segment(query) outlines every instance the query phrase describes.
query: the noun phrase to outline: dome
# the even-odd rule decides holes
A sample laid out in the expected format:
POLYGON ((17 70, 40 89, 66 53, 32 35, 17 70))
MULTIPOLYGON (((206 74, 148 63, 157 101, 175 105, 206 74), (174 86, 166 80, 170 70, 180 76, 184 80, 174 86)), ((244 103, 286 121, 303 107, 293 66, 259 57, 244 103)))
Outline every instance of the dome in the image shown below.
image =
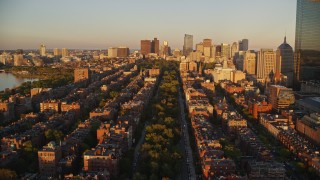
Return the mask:
POLYGON ((287 45, 286 39, 286 35, 284 38, 284 42, 277 48, 280 49, 292 49, 292 48, 288 43, 287 45))

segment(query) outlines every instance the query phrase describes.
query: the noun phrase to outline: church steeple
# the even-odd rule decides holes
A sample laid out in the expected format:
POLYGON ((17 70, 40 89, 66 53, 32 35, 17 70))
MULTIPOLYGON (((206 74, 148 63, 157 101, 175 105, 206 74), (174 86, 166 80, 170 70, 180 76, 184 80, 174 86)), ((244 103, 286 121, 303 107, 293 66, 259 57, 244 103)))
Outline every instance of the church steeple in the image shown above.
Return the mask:
POLYGON ((223 102, 225 105, 226 103, 226 99, 224 95, 223 102))

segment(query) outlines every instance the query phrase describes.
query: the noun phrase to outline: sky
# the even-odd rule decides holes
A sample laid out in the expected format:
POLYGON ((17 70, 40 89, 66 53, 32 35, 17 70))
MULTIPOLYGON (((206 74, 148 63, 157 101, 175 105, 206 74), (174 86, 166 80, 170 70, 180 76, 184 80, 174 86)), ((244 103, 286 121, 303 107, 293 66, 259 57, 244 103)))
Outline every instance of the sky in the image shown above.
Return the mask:
POLYGON ((194 38, 194 46, 205 38, 213 39, 213 44, 230 43, 243 39, 249 39, 249 49, 271 48, 276 49, 283 41, 285 34, 289 44, 294 48, 296 0, 169 0, 56 0, 52 1, 36 0, 0 0, 0 49, 36 49, 41 44, 45 44, 48 49, 56 48, 83 49, 106 49, 110 47, 125 45, 132 49, 140 49, 140 40, 158 38, 161 43, 166 40, 172 48, 182 49, 184 34, 192 34, 194 38))

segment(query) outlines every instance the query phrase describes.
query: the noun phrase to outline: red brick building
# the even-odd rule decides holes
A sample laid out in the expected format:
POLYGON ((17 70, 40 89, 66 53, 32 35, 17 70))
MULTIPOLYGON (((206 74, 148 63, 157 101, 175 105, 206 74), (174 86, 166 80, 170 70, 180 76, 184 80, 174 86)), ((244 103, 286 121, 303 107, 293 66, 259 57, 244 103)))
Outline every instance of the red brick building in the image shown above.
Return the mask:
POLYGON ((59 101, 54 100, 50 101, 45 101, 41 103, 40 104, 40 111, 43 112, 48 110, 52 110, 59 113, 61 112, 61 102, 59 101))
POLYGON ((113 177, 117 177, 119 173, 119 165, 120 153, 118 148, 112 147, 114 145, 103 144, 99 144, 95 149, 89 150, 84 153, 84 166, 83 170, 89 172, 94 172, 107 170, 110 174, 113 177))
POLYGON ((56 145, 54 142, 50 142, 47 146, 44 146, 40 151, 39 149, 38 153, 39 171, 42 177, 55 177, 57 174, 57 170, 58 164, 60 160, 62 155, 61 152, 61 147, 56 145))
POLYGON ((260 102, 256 101, 250 101, 248 102, 249 108, 249 112, 255 119, 259 119, 258 118, 259 113, 270 113, 272 110, 272 105, 265 101, 260 102))
POLYGON ((149 76, 152 77, 157 77, 160 73, 160 69, 148 69, 149 76))
POLYGON ((244 91, 244 87, 232 85, 227 84, 225 87, 225 90, 229 93, 231 94, 236 93, 242 93, 244 91))
POLYGON ((320 143, 320 114, 316 113, 312 113, 314 114, 310 114, 310 116, 305 115, 302 119, 298 119, 296 123, 296 128, 298 132, 304 135, 311 140, 319 145, 320 143))
POLYGON ((74 82, 76 82, 86 80, 90 78, 90 73, 88 68, 78 68, 74 70, 74 82))

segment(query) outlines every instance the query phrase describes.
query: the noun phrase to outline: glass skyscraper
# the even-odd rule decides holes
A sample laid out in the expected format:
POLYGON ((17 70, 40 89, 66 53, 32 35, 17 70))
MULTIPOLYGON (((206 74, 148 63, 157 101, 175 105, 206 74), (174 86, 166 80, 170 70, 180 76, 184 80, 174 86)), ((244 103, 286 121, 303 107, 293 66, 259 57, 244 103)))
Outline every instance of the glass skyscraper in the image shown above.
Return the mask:
POLYGON ((190 53, 191 52, 193 51, 193 35, 191 35, 185 34, 184 38, 184 42, 183 51, 184 56, 188 56, 190 53))
POLYGON ((306 80, 319 79, 320 75, 320 0, 297 0, 296 25, 295 48, 295 76, 296 82, 306 80))

